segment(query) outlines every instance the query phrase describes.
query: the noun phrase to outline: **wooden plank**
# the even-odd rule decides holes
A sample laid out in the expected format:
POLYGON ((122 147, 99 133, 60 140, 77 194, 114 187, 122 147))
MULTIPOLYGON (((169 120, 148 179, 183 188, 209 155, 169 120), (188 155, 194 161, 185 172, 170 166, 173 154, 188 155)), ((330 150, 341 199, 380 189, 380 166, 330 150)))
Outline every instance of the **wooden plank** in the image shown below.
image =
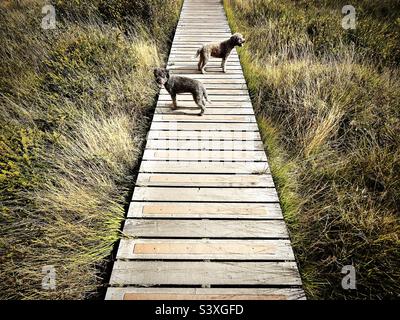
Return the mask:
POLYGON ((304 300, 305 298, 304 291, 299 288, 148 288, 125 287, 121 288, 109 288, 107 291, 106 300, 191 300, 304 300))
MULTIPOLYGON (((230 83, 232 84, 227 83, 223 84, 213 83, 203 83, 208 91, 212 92, 210 91, 217 90, 229 90, 233 91, 247 90, 247 88, 245 84, 240 84, 230 83)), ((251 107, 251 104, 246 104, 250 107, 251 107)), ((166 91, 163 92, 166 93, 166 91)), ((217 103, 212 103, 215 104, 217 103)))
POLYGON ((243 72, 235 73, 224 73, 220 71, 212 71, 205 73, 207 74, 202 74, 198 71, 193 69, 194 70, 190 70, 187 72, 182 72, 179 70, 171 70, 170 74, 183 74, 184 76, 192 78, 201 81, 205 79, 220 80, 240 80, 245 81, 245 79, 242 73, 243 72))
MULTIPOLYGON (((212 102, 215 101, 239 101, 250 102, 250 97, 248 96, 234 95, 209 95, 209 97, 212 102)), ((189 95, 177 95, 177 99, 178 103, 181 101, 193 101, 193 97, 189 95)), ((159 101, 167 101, 172 102, 171 96, 168 94, 162 94, 160 95, 159 96, 159 101)), ((209 104, 207 104, 207 106, 212 106, 209 104)))
MULTIPOLYGON (((194 50, 190 52, 175 53, 171 54, 171 55, 167 63, 168 66, 173 65, 180 65, 178 64, 187 65, 191 65, 189 66, 197 65, 199 58, 195 56, 197 50, 194 50)), ((228 63, 230 62, 231 65, 236 65, 241 62, 240 61, 239 57, 234 55, 230 55, 228 58, 227 66, 229 67, 228 63)), ((223 59, 211 57, 209 61, 209 63, 210 63, 216 67, 221 64, 222 60, 223 59)))
POLYGON ((141 237, 150 237, 155 238, 159 237, 170 238, 283 238, 288 239, 288 235, 285 224, 283 220, 200 220, 188 219, 184 220, 168 219, 126 219, 123 231, 124 236, 141 237))
MULTIPOLYGON (((197 72, 198 74, 198 59, 193 60, 191 59, 186 58, 185 61, 181 61, 169 60, 167 65, 169 70, 194 70, 196 74, 197 72)), ((227 60, 226 66, 227 72, 228 73, 233 70, 242 70, 240 63, 238 60, 227 60)), ((217 71, 218 71, 222 73, 221 58, 220 60, 215 59, 209 62, 208 62, 206 67, 209 69, 217 71)))
POLYGON ((132 202, 127 213, 129 218, 190 218, 228 219, 283 219, 279 203, 247 203, 243 204, 237 203, 206 203, 188 202, 182 203, 160 202, 132 202))
MULTIPOLYGON (((225 107, 211 108, 207 107, 207 115, 253 115, 253 109, 247 108, 233 108, 225 107)), ((157 107, 154 114, 166 114, 189 115, 198 115, 199 111, 199 107, 187 107, 178 105, 177 109, 173 109, 170 107, 157 107)))
MULTIPOLYGON (((212 104, 207 104, 206 107, 209 108, 248 108, 246 109, 252 108, 251 106, 251 102, 241 101, 213 101, 212 104)), ((182 101, 181 99, 178 104, 179 109, 180 108, 186 108, 190 107, 193 108, 199 108, 195 103, 193 100, 182 101)), ((157 103, 157 107, 166 107, 170 108, 172 103, 172 101, 158 101, 157 103)))
MULTIPOLYGON (((226 89, 215 87, 206 87, 208 95, 211 97, 215 95, 244 95, 248 96, 247 90, 242 89, 241 87, 233 88, 224 88, 226 89)), ((169 93, 164 89, 162 89, 160 93, 162 95, 169 95, 169 93)), ((191 94, 187 93, 183 93, 185 94, 180 94, 180 96, 191 96, 191 94)), ((248 109, 252 109, 251 107, 248 109)))
MULTIPOLYGON (((195 57, 196 52, 197 52, 196 48, 181 48, 181 50, 177 49, 170 53, 169 59, 173 59, 177 57, 184 58, 186 58, 185 62, 194 61, 198 61, 199 57, 195 57)), ((228 56, 228 61, 235 61, 240 60, 238 54, 234 52, 233 52, 228 56)), ((221 61, 221 58, 211 57, 210 58, 210 62, 215 61, 213 62, 221 61)), ((198 49, 202 46, 197 46, 197 50, 198 49)))
POLYGON ((293 261, 294 257, 289 240, 276 239, 262 240, 203 239, 140 239, 122 239, 118 250, 117 259, 147 259, 151 260, 158 259, 169 260, 202 260, 206 259, 213 260, 243 260, 286 261, 293 261))
MULTIPOLYGON (((197 44, 188 44, 188 45, 184 47, 182 46, 174 48, 171 48, 171 54, 173 55, 177 55, 188 56, 189 54, 191 61, 195 61, 199 59, 195 57, 197 50, 203 45, 197 44)), ((239 58, 238 54, 235 53, 231 53, 228 59, 233 58, 239 58)), ((221 59, 219 58, 212 58, 211 61, 221 61, 221 59)))
POLYGON ((114 285, 227 285, 285 285, 289 286, 294 285, 301 285, 295 262, 225 262, 181 261, 177 262, 165 261, 118 261, 114 262, 114 268, 111 276, 110 283, 114 285))
MULTIPOLYGON (((224 75, 231 75, 233 74, 238 75, 242 74, 242 70, 240 66, 236 65, 234 61, 231 63, 227 62, 226 67, 226 72, 224 73, 219 61, 215 63, 209 64, 206 65, 205 70, 207 75, 213 74, 224 75)), ((182 65, 169 62, 167 68, 171 74, 186 76, 189 74, 196 74, 200 75, 202 73, 198 70, 197 61, 195 61, 191 64, 182 65)))
POLYGON ((226 63, 226 72, 224 73, 221 66, 221 60, 217 61, 213 61, 213 63, 208 63, 206 66, 206 73, 202 74, 198 69, 198 60, 191 60, 187 59, 186 61, 174 61, 172 60, 168 62, 167 67, 171 74, 179 75, 194 78, 200 80, 199 76, 207 76, 214 75, 217 77, 214 79, 222 78, 230 76, 237 79, 244 79, 243 76, 241 67, 237 64, 240 62, 232 61, 226 63))
POLYGON ((159 139, 187 140, 197 139, 198 140, 220 139, 229 140, 240 140, 259 141, 261 140, 260 135, 257 131, 208 131, 204 130, 192 131, 183 131, 173 130, 169 131, 157 130, 151 130, 147 137, 148 140, 159 139))
POLYGON ((210 151, 196 150, 154 150, 146 149, 143 155, 143 160, 162 160, 173 161, 177 160, 184 161, 229 161, 227 162, 236 161, 266 161, 267 159, 264 151, 246 151, 224 150, 214 150, 210 151))
POLYGON ((218 36, 225 37, 226 39, 230 38, 232 34, 229 30, 223 28, 221 29, 210 30, 208 29, 202 29, 202 30, 194 28, 182 29, 183 28, 176 30, 175 36, 178 37, 182 37, 191 36, 195 33, 197 35, 201 37, 211 37, 218 36))
MULTIPOLYGON (((192 78, 196 79, 197 78, 201 75, 202 76, 214 76, 214 75, 218 77, 221 75, 227 76, 229 75, 236 78, 242 79, 242 71, 240 70, 234 70, 227 68, 227 72, 223 73, 221 68, 219 66, 218 68, 206 66, 205 69, 206 73, 204 74, 200 73, 194 65, 193 68, 189 69, 180 68, 170 69, 170 74, 186 76, 192 78)), ((197 80, 201 80, 201 77, 200 79, 197 80)))
MULTIPOLYGON (((246 86, 246 83, 243 77, 243 79, 230 78, 228 77, 224 79, 214 78, 213 75, 210 75, 207 77, 201 78, 203 79, 198 78, 202 83, 206 85, 206 89, 207 88, 207 84, 211 83, 214 84, 223 84, 227 85, 232 84, 236 84, 244 86, 246 86)), ((197 77, 192 77, 195 78, 197 77)))
MULTIPOLYGON (((171 54, 174 55, 180 55, 178 56, 184 55, 188 55, 190 60, 198 60, 198 57, 196 57, 197 50, 202 47, 205 43, 199 43, 201 42, 197 43, 186 43, 185 45, 181 44, 177 44, 175 47, 171 47, 171 54)), ((239 58, 239 56, 236 52, 232 51, 228 58, 230 58, 234 57, 235 58, 239 58)), ((221 58, 211 57, 210 56, 210 61, 221 61, 221 58)), ((192 31, 195 32, 197 31, 192 31)))
MULTIPOLYGON (((189 122, 222 122, 220 123, 238 122, 247 123, 252 122, 256 123, 255 117, 252 115, 207 115, 206 112, 202 116, 194 115, 178 115, 180 114, 175 115, 171 114, 169 115, 155 114, 152 121, 179 121, 184 122, 182 121, 189 122)), ((178 104, 179 106, 179 99, 178 104)))
POLYGON ((221 21, 210 22, 210 18, 206 17, 196 18, 198 17, 185 17, 180 19, 180 21, 178 25, 180 28, 184 27, 188 25, 198 25, 207 26, 212 27, 210 26, 223 27, 229 27, 228 23, 221 21))
POLYGON ((271 175, 259 175, 255 174, 251 175, 230 174, 232 175, 216 174, 159 174, 139 173, 136 183, 137 186, 161 186, 204 187, 274 187, 274 183, 271 175))
POLYGON ((180 28, 184 27, 187 25, 198 25, 212 27, 218 27, 222 26, 225 27, 229 27, 228 23, 223 21, 210 21, 210 19, 205 17, 203 18, 197 18, 195 17, 191 18, 181 17, 180 22, 179 20, 178 27, 180 28))
POLYGON ((176 140, 149 140, 147 143, 146 148, 151 150, 155 149, 160 150, 166 149, 181 150, 264 150, 263 144, 261 141, 219 140, 182 140, 184 141, 176 140))
POLYGON ((134 201, 188 201, 223 202, 278 202, 279 200, 276 192, 274 188, 210 188, 204 187, 194 188, 190 187, 186 188, 172 187, 136 187, 132 199, 134 201))
POLYGON ((269 167, 266 162, 215 162, 205 161, 201 162, 197 161, 151 161, 143 160, 140 167, 140 172, 157 173, 207 173, 230 174, 263 174, 270 173, 269 167))
POLYGON ((197 130, 203 130, 226 131, 237 130, 248 131, 257 131, 258 129, 257 123, 229 123, 207 122, 202 123, 200 122, 177 122, 171 121, 169 122, 153 122, 151 126, 151 130, 190 130, 188 131, 197 130))
MULTIPOLYGON (((168 63, 168 69, 170 70, 172 69, 177 70, 184 69, 197 70, 198 65, 198 61, 187 61, 178 61, 170 60, 168 63)), ((226 67, 229 73, 229 70, 242 70, 239 61, 234 61, 228 60, 226 64, 226 67)), ((214 61, 216 60, 208 62, 207 64, 207 68, 216 69, 214 70, 218 71, 222 72, 221 61, 214 61)), ((248 94, 246 90, 244 94, 248 94)))
MULTIPOLYGON (((171 55, 168 61, 167 65, 177 65, 178 63, 187 64, 191 63, 196 64, 198 63, 198 58, 194 58, 194 53, 191 54, 189 53, 185 54, 175 54, 171 55)), ((235 63, 239 63, 240 61, 238 57, 234 56, 229 56, 228 61, 228 62, 235 63)), ((221 59, 217 58, 210 58, 210 63, 214 62, 216 66, 217 65, 221 63, 221 59)))
MULTIPOLYGON (((209 25, 210 24, 208 24, 202 20, 197 21, 192 19, 191 20, 187 20, 182 22, 179 26, 179 30, 185 30, 183 31, 189 30, 193 30, 194 35, 197 29, 199 32, 206 31, 210 30, 209 25)), ((222 23, 223 24, 216 24, 215 27, 217 31, 222 31, 226 34, 228 34, 229 33, 227 25, 222 23)), ((212 39, 208 39, 210 40, 204 40, 205 43, 208 43, 212 41, 212 39)), ((222 40, 223 39, 217 38, 218 40, 222 40)), ((192 40, 189 41, 195 41, 196 39, 192 40)))
POLYGON ((176 33, 174 40, 175 41, 203 41, 207 43, 207 42, 214 41, 223 41, 229 39, 231 35, 221 34, 215 34, 207 36, 199 35, 200 34, 192 35, 177 35, 176 33))
POLYGON ((187 18, 188 17, 206 17, 216 19, 221 18, 221 19, 225 18, 225 14, 223 10, 220 8, 216 7, 215 6, 213 10, 209 10, 213 7, 207 7, 208 10, 205 10, 206 7, 188 7, 189 8, 184 7, 181 12, 181 15, 187 18), (197 10, 200 9, 201 8, 201 10, 197 10))

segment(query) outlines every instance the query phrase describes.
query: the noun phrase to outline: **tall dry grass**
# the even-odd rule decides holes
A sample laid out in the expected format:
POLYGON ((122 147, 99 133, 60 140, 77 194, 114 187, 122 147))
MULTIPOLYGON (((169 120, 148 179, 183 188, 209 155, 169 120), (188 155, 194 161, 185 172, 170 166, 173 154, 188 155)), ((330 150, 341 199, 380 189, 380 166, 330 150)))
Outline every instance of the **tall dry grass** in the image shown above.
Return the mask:
POLYGON ((153 85, 152 68, 165 59, 181 5, 181 0, 159 1, 72 1, 53 0, 57 15, 57 29, 44 31, 40 27, 42 1, 8 1, 0 3, 0 54, 2 61, 0 68, 0 198, 1 202, 0 259, 0 298, 5 299, 78 299, 99 297, 107 279, 106 266, 115 242, 120 236, 119 231, 134 179, 135 169, 141 154, 145 136, 153 110, 157 88, 153 85), (43 266, 54 266, 56 273, 56 290, 45 290, 42 286, 43 266))
POLYGON ((310 1, 226 0, 225 5, 230 23, 234 30, 244 33, 248 43, 239 52, 270 160, 273 174, 278 187, 285 218, 288 224, 308 298, 377 299, 398 298, 400 293, 400 249, 399 199, 400 189, 400 115, 399 40, 400 36, 398 2, 389 0, 382 2, 363 0, 353 1, 357 14, 357 29, 344 31, 341 27, 343 1, 310 1), (357 289, 346 291, 341 286, 343 265, 355 265, 357 289))

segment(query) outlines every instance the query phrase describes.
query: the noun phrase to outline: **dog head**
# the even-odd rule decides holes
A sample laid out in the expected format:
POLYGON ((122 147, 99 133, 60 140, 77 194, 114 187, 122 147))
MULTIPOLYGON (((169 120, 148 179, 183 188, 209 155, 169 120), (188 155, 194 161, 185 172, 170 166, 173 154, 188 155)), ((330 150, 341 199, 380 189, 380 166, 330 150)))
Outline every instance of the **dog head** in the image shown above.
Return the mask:
POLYGON ((170 75, 168 70, 164 68, 155 68, 153 72, 154 72, 155 79, 157 84, 159 88, 162 88, 164 84, 168 81, 170 75))
POLYGON ((232 35, 230 39, 234 46, 238 46, 242 47, 245 42, 245 40, 241 33, 236 33, 232 35))

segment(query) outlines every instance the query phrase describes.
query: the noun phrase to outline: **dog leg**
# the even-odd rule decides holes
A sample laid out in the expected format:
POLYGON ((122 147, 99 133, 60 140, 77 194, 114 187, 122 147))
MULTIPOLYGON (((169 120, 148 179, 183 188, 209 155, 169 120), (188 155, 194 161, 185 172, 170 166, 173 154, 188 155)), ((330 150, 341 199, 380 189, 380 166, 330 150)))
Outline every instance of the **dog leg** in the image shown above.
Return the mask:
POLYGON ((193 96, 195 102, 197 106, 201 109, 198 115, 201 116, 204 114, 205 110, 205 104, 203 100, 205 99, 201 96, 193 96))
POLYGON ((199 111, 199 116, 202 116, 204 114, 205 110, 205 105, 199 105, 199 106, 201 109, 200 113, 199 111))
POLYGON ((176 110, 178 106, 177 107, 177 102, 176 95, 171 95, 172 101, 171 108, 172 110, 176 110))
POLYGON ((222 60, 221 66, 224 73, 226 73, 226 64, 227 60, 228 59, 224 58, 222 60))
POLYGON ((200 57, 198 65, 198 71, 201 71, 203 62, 203 58, 201 54, 200 57))
POLYGON ((208 63, 209 59, 208 57, 203 57, 203 65, 201 69, 201 72, 204 74, 206 74, 205 68, 207 63, 208 63))

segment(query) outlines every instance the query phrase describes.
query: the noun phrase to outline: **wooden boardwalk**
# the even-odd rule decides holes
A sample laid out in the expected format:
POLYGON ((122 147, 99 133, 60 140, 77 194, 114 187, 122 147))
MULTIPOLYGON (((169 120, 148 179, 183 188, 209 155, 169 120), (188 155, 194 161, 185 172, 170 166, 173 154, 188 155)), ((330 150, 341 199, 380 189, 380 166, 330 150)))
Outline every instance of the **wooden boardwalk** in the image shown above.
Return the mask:
POLYGON ((178 95, 178 110, 172 111, 168 107, 172 100, 165 89, 161 90, 129 211, 123 230, 125 238, 121 240, 105 299, 304 299, 301 281, 271 175, 238 56, 235 49, 227 62, 227 74, 222 73, 219 59, 212 59, 207 68, 207 74, 203 75, 197 71, 197 61, 193 56, 202 43, 226 40, 231 34, 223 7, 219 0, 185 0, 169 58, 168 67, 173 73, 182 74, 203 81, 212 102, 202 117, 195 115, 198 111, 189 95, 178 95))

